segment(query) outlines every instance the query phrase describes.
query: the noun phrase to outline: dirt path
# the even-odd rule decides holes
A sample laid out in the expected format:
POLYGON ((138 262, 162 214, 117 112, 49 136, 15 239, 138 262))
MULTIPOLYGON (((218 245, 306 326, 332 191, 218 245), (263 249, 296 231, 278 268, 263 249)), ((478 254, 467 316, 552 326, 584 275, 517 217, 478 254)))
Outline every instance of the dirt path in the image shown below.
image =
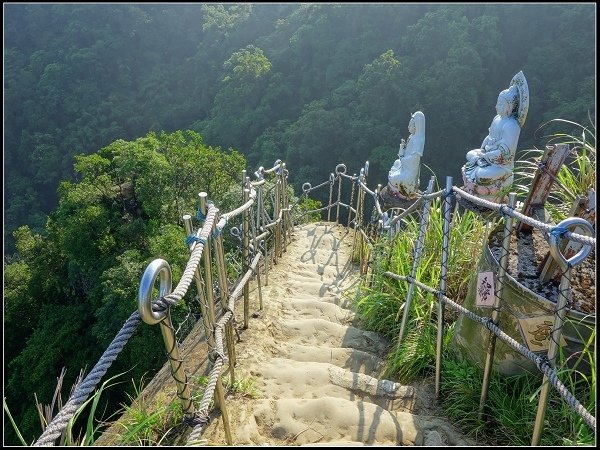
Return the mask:
MULTIPOLYGON (((249 321, 249 329, 241 331, 241 341, 236 344, 237 361, 236 379, 254 380, 257 393, 256 398, 227 398, 227 408, 235 445, 474 445, 445 421, 430 414, 434 410, 431 386, 406 386, 378 378, 389 343, 378 334, 357 328, 350 306, 351 296, 358 281, 358 272, 350 262, 353 232, 330 224, 311 224, 296 228, 293 241, 269 274, 269 286, 263 286, 263 310, 249 321)), ((202 434, 209 444, 226 444, 222 420, 218 418, 202 434)), ((251 313, 258 310, 258 292, 253 288, 251 295, 251 313)), ((235 306, 238 325, 244 323, 240 304, 235 306)))

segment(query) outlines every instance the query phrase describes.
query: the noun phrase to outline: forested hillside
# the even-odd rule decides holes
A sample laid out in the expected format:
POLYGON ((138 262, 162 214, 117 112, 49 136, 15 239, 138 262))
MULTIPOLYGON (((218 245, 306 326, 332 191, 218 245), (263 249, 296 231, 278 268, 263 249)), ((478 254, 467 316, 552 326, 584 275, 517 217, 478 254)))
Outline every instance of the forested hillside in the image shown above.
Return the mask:
MULTIPOLYGON (((28 442, 40 433, 32 392, 48 404, 62 366, 68 367, 67 387, 81 368, 92 366, 134 308, 139 276, 149 260, 161 256, 180 269, 185 262, 180 214, 192 212, 197 192, 205 189, 216 202, 222 201, 244 167, 267 166, 280 157, 287 162, 293 186, 324 181, 337 163, 344 162, 352 172, 371 162, 370 184, 385 183, 401 138, 407 138, 410 114, 419 109, 427 116, 424 162, 440 177, 451 174, 460 184, 459 171, 467 151, 480 145, 494 115, 497 95, 521 69, 529 81, 530 113, 519 140, 519 151, 547 143, 535 129, 552 117, 588 124, 595 119, 595 4, 502 4, 456 5, 423 4, 10 4, 4 5, 4 338, 5 397, 28 442)), ((143 326, 110 373, 133 369, 128 378, 156 370, 165 361, 156 331, 143 326)), ((113 404, 125 399, 114 394, 113 404)))
POLYGON ((5 5, 4 57, 5 79, 5 254, 14 251, 11 233, 23 223, 42 231, 46 215, 57 205, 56 187, 61 179, 73 179, 74 154, 94 152, 117 139, 135 139, 151 131, 192 129, 201 133, 207 144, 234 148, 248 157, 251 165, 285 157, 297 186, 307 179, 324 180, 333 164, 341 161, 354 168, 368 160, 373 163, 373 180, 383 183, 412 112, 420 108, 426 115, 426 146, 423 161, 441 176, 457 175, 466 151, 480 144, 494 115, 496 96, 519 70, 525 71, 531 94, 529 118, 521 135, 519 149, 544 143, 534 138, 534 130, 547 119, 564 118, 582 123, 595 108, 595 5, 476 5, 396 4, 320 5, 316 4, 164 5, 5 5))

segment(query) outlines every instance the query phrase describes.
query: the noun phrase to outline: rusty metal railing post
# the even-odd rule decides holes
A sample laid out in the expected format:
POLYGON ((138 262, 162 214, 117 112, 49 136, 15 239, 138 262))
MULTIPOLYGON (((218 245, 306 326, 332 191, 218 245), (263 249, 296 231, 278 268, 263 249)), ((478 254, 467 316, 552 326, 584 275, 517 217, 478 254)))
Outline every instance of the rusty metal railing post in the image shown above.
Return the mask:
MULTIPOLYGON (((501 253, 499 263, 499 270, 495 285, 495 298, 491 317, 491 321, 496 325, 498 325, 501 306, 502 306, 504 287, 507 281, 506 277, 509 260, 510 241, 511 237, 513 218, 509 215, 505 215, 505 221, 504 230, 501 253)), ((488 393, 491 373, 495 351, 496 337, 496 333, 490 332, 487 352, 483 376, 482 387, 478 416, 482 420, 488 393)), ((508 207, 514 210, 516 203, 516 193, 510 192, 508 200, 508 207)))
POLYGON ((159 323, 171 368, 171 372, 177 386, 177 396, 182 400, 183 413, 188 420, 194 416, 193 404, 186 374, 183 367, 183 362, 180 357, 175 334, 170 315, 170 310, 168 306, 165 310, 158 312, 153 311, 151 303, 152 297, 152 290, 158 276, 160 276, 159 298, 169 294, 172 289, 172 279, 170 265, 164 259, 156 259, 149 264, 144 272, 140 283, 138 297, 138 309, 141 317, 144 322, 151 325, 159 323))
MULTIPOLYGON (((590 223, 581 218, 572 217, 564 220, 557 225, 554 230, 549 233, 549 242, 551 255, 557 262, 560 266, 563 272, 559 289, 559 296, 556 307, 554 324, 547 356, 551 366, 554 367, 559 344, 562 334, 562 328, 565 318, 568 301, 571 294, 571 268, 582 262, 588 255, 593 248, 589 245, 584 245, 579 252, 567 260, 560 251, 559 238, 569 227, 576 226, 580 226, 583 234, 592 237, 594 234, 594 230, 590 223)), ((536 416, 532 438, 532 446, 538 446, 540 440, 543 427, 550 385, 546 374, 544 374, 536 416)))
MULTIPOLYGON (((220 299, 223 313, 229 310, 229 291, 223 242, 223 238, 220 230, 214 227, 215 235, 213 239, 213 247, 215 255, 215 261, 217 268, 220 291, 220 299)), ((225 326, 225 335, 227 346, 229 362, 230 382, 233 387, 235 380, 234 368, 236 364, 236 359, 234 335, 234 330, 232 320, 229 320, 225 326)), ((218 225, 220 218, 219 211, 217 210, 214 223, 218 225)))

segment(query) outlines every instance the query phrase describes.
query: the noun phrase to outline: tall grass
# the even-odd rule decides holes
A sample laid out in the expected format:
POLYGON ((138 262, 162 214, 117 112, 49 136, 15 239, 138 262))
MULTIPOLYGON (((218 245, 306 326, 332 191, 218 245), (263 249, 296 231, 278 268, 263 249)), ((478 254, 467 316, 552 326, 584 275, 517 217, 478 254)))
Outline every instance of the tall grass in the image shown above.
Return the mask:
MULTIPOLYGON (((364 328, 382 333, 392 340, 396 341, 400 326, 398 311, 402 309, 408 292, 408 283, 395 280, 384 275, 385 270, 401 275, 411 275, 414 249, 416 244, 420 226, 418 217, 410 216, 404 220, 402 230, 395 235, 391 243, 384 237, 374 246, 373 273, 372 283, 362 287, 355 301, 356 310, 364 328)), ((437 299, 432 295, 415 288, 405 334, 401 346, 396 344, 389 355, 384 375, 396 378, 402 382, 407 382, 424 373, 434 364, 435 354, 437 299)), ((455 300, 465 298, 470 278, 475 274, 474 263, 478 259, 485 233, 485 225, 476 214, 470 211, 461 212, 456 209, 452 218, 448 272, 447 295, 455 300)), ((423 250, 416 273, 416 279, 429 286, 438 287, 440 282, 441 266, 441 245, 443 238, 443 205, 440 199, 434 199, 431 204, 429 223, 425 237, 423 250)), ((452 322, 452 316, 449 312, 445 322, 452 322)), ((445 339, 450 337, 447 331, 445 339)))
POLYGON ((169 399, 163 391, 155 396, 152 401, 148 401, 141 395, 144 387, 143 378, 137 385, 132 379, 135 395, 129 395, 130 403, 122 405, 124 413, 121 419, 117 422, 123 431, 119 435, 119 443, 125 445, 151 446, 160 445, 182 421, 183 413, 181 402, 177 399, 169 399))
MULTIPOLYGON (((109 419, 98 419, 97 415, 99 402, 103 392, 107 389, 120 383, 112 381, 124 374, 120 373, 104 381, 100 388, 93 393, 76 411, 61 434, 59 441, 59 446, 88 446, 93 445, 101 430, 106 427, 109 419), (83 427, 79 420, 80 417, 88 417, 83 427), (76 436, 74 433, 76 429, 80 429, 76 436), (89 411, 86 411, 89 405, 89 411)), ((36 396, 36 406, 38 410, 42 427, 42 431, 44 431, 53 418, 63 407, 62 398, 62 383, 64 378, 65 370, 64 368, 58 378, 54 396, 50 405, 44 405, 39 403, 36 396), (54 411, 57 405, 56 414, 54 411)), ((21 434, 18 426, 14 421, 4 398, 3 405, 4 409, 15 432, 19 440, 24 446, 28 446, 21 434)), ((83 378, 83 369, 78 379, 71 389, 71 396, 77 385, 83 378)))
MULTIPOLYGON (((493 371, 490 383, 484 420, 478 419, 478 413, 482 383, 482 371, 449 351, 442 361, 441 403, 444 413, 467 434, 491 445, 508 445, 515 446, 530 445, 536 416, 542 380, 541 376, 531 374, 508 376, 501 376, 493 371)), ((560 396, 555 389, 551 387, 546 409, 545 422, 540 444, 546 446, 595 445, 595 433, 583 420, 560 396)), ((595 337, 595 330, 592 331, 586 348, 581 356, 591 363, 591 375, 587 375, 576 367, 566 368, 564 355, 560 355, 557 366, 559 379, 582 403, 587 410, 594 415, 596 390, 595 379, 595 351, 591 350, 595 337)))

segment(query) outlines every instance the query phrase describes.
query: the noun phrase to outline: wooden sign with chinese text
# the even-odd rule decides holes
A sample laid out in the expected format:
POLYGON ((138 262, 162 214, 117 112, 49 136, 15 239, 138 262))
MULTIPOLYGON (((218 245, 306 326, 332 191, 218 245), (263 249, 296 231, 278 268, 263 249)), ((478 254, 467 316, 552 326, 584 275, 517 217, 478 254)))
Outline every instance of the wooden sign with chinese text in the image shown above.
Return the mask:
POLYGON ((477 283, 476 298, 476 307, 493 307, 495 298, 494 283, 494 273, 490 271, 478 273, 477 283))
MULTIPOLYGON (((542 316, 518 319, 522 335, 525 342, 530 351, 548 351, 551 340, 551 334, 553 329, 554 319, 554 315, 550 315, 546 316, 542 316)), ((561 334, 560 341, 560 345, 565 346, 566 342, 561 334)))

